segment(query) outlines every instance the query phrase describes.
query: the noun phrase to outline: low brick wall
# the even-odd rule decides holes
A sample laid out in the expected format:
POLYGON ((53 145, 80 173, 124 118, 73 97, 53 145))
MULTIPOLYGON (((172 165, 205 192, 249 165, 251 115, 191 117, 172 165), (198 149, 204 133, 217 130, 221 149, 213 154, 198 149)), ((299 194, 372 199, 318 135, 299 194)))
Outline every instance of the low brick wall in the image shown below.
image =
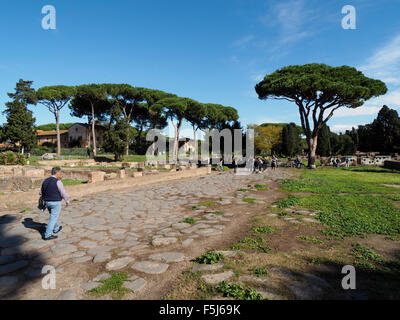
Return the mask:
POLYGON ((5 178, 0 178, 0 192, 8 192, 21 191, 25 192, 40 187, 44 179, 45 178, 23 177, 9 177, 5 178))
POLYGON ((94 159, 76 159, 74 160, 42 160, 38 161, 38 164, 46 166, 50 166, 54 167, 59 166, 65 166, 76 165, 83 166, 88 165, 92 166, 96 163, 94 159))
MULTIPOLYGON (((108 175, 115 175, 116 178, 121 178, 125 177, 125 171, 123 170, 115 168, 100 168, 102 169, 81 168, 75 169, 77 168, 62 168, 63 178, 67 179, 78 180, 89 180, 90 174, 93 172, 103 172, 103 174, 108 175), (124 171, 124 173, 121 173, 121 171, 124 171)), ((46 167, 45 176, 50 176, 51 174, 51 169, 46 167)))
POLYGON ((33 167, 27 166, 0 166, 0 178, 9 177, 32 177, 41 178, 45 176, 45 170, 40 168, 33 167))
POLYGON ((389 160, 384 162, 384 168, 398 170, 400 170, 400 161, 393 161, 389 160))
MULTIPOLYGON (((171 182, 169 181, 201 176, 209 174, 212 174, 208 167, 202 167, 194 170, 190 170, 166 172, 160 172, 159 174, 153 175, 139 176, 139 174, 143 174, 143 172, 138 172, 134 179, 126 179, 120 180, 118 179, 106 181, 101 181, 90 184, 85 184, 73 186, 67 186, 66 189, 71 200, 82 198, 94 193, 115 190, 128 189, 132 191, 137 187, 158 183, 171 182)), ((41 184, 41 180, 37 182, 37 188, 34 190, 30 190, 24 193, 15 193, 4 195, 0 195, 0 215, 2 210, 7 210, 37 205, 39 189, 41 184)))

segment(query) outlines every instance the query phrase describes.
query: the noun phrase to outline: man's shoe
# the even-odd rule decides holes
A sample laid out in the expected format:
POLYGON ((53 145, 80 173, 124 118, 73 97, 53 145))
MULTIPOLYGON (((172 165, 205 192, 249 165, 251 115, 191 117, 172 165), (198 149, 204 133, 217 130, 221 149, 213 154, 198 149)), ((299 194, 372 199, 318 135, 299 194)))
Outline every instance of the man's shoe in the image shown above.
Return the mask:
POLYGON ((52 232, 55 234, 59 233, 62 229, 62 226, 60 226, 58 231, 56 232, 52 232))
POLYGON ((57 236, 51 235, 51 236, 47 238, 43 237, 43 240, 48 241, 49 240, 53 240, 59 238, 57 236))

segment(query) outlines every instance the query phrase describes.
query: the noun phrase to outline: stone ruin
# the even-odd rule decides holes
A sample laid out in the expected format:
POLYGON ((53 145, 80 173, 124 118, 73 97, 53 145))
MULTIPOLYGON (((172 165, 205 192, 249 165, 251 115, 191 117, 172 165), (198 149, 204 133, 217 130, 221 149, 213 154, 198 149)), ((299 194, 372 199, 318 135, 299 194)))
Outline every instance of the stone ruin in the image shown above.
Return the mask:
POLYGON ((89 183, 94 183, 108 180, 140 177, 144 175, 156 174, 162 169, 181 171, 188 169, 196 169, 198 165, 185 162, 179 162, 175 164, 171 164, 163 162, 151 161, 131 163, 127 162, 97 163, 92 160, 62 160, 60 161, 41 161, 44 166, 39 168, 27 166, 0 166, 0 192, 27 191, 31 189, 39 188, 44 179, 51 175, 51 169, 56 166, 62 166, 63 178, 66 179, 86 181, 89 183), (90 168, 93 166, 99 166, 99 168, 90 168))

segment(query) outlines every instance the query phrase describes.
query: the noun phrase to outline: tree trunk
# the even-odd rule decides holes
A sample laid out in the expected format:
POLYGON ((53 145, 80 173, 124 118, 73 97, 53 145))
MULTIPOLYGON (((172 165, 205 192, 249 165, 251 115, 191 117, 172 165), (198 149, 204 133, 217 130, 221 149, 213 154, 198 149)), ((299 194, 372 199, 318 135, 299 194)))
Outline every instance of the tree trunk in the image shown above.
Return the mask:
POLYGON ((57 157, 60 157, 61 155, 61 145, 60 132, 59 125, 60 114, 60 110, 57 110, 56 113, 55 117, 56 119, 56 123, 57 141, 57 157))
POLYGON ((177 127, 175 127, 175 135, 174 139, 173 152, 172 159, 173 161, 177 161, 177 153, 179 141, 179 136, 177 135, 179 135, 177 127))
POLYGON ((196 165, 199 161, 198 156, 198 148, 196 135, 197 131, 197 130, 196 128, 195 130, 193 126, 194 137, 194 145, 195 149, 194 154, 194 158, 196 165))
POLYGON ((92 113, 92 129, 93 145, 93 152, 94 156, 97 156, 96 147, 96 143, 95 126, 95 116, 94 105, 95 104, 91 103, 92 113))
POLYGON ((88 125, 87 130, 85 127, 86 132, 85 130, 87 136, 86 139, 87 146, 90 150, 91 144, 90 131, 89 127, 90 129, 91 123, 89 117, 88 118, 88 123, 87 123, 88 125))
POLYGON ((316 154, 317 146, 317 142, 318 136, 311 138, 308 139, 308 144, 309 148, 308 153, 308 166, 310 169, 314 169, 316 168, 315 163, 316 154))
POLYGON ((183 121, 184 120, 179 120, 179 121, 176 128, 176 137, 175 142, 176 140, 176 145, 174 147, 174 156, 177 161, 178 159, 179 143, 179 139, 180 131, 183 121))
POLYGON ((128 122, 127 133, 126 149, 126 152, 125 153, 127 157, 129 154, 129 150, 130 134, 130 130, 129 121, 126 122, 128 122))

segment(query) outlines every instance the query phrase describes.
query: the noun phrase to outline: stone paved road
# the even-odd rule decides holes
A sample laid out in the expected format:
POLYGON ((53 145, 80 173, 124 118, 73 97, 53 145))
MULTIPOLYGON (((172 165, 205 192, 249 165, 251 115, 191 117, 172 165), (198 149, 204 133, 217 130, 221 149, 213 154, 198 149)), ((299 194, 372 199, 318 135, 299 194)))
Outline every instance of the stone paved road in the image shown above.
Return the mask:
MULTIPOLYGON (((168 250, 168 246, 179 244, 183 248, 194 247, 198 239, 223 234, 226 225, 231 221, 231 214, 217 215, 203 206, 195 210, 191 208, 205 200, 213 199, 219 205, 246 204, 239 198, 233 197, 233 192, 250 184, 267 182, 265 175, 237 176, 231 173, 221 174, 170 182, 114 192, 103 192, 73 201, 71 206, 63 209, 59 222, 63 227, 57 240, 48 242, 42 241, 39 231, 47 224, 48 213, 38 213, 36 210, 21 214, 14 212, 0 213, 0 298, 25 299, 77 299, 85 297, 85 292, 99 285, 98 279, 106 279, 110 272, 129 268, 131 276, 124 285, 137 292, 145 288, 148 280, 153 276, 167 272, 170 265, 185 260, 184 253, 168 250), (43 290, 41 284, 44 275, 40 272, 45 264, 54 266, 60 279, 57 290, 43 290), (202 220, 193 225, 181 221, 187 217, 202 220)), ((274 174, 281 177, 279 173, 270 173, 266 175, 274 174)))

